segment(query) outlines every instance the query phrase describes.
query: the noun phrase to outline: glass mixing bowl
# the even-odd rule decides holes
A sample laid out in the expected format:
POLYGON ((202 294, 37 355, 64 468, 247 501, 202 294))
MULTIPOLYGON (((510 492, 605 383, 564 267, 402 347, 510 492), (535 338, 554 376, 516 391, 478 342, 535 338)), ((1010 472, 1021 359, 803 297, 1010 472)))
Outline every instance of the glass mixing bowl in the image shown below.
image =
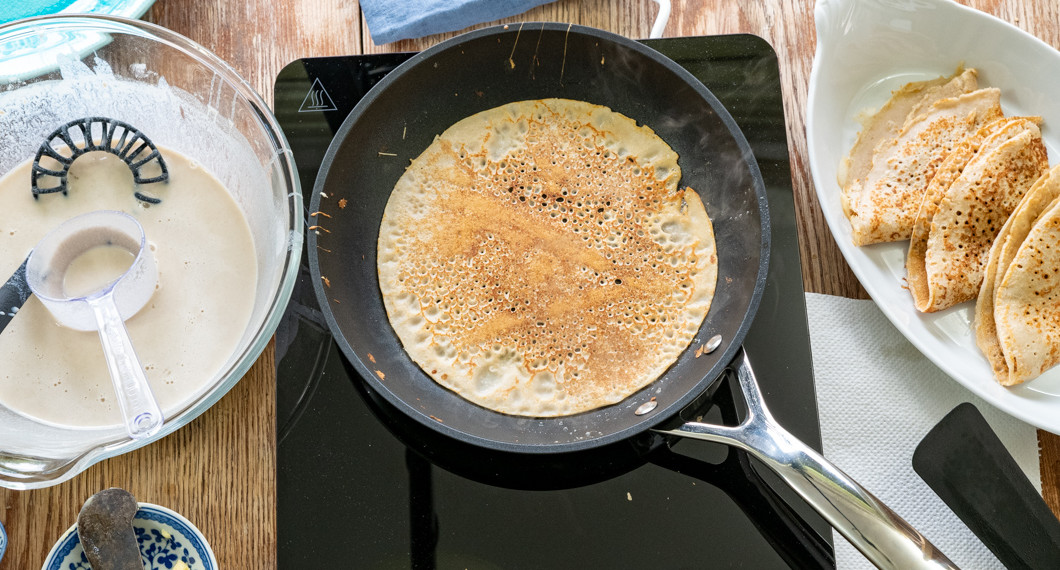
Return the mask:
POLYGON ((112 426, 85 428, 43 421, 0 404, 0 486, 23 489, 52 485, 71 478, 93 464, 157 440, 187 424, 227 393, 252 365, 273 335, 291 294, 301 256, 304 224, 301 194, 290 147, 266 104, 231 67, 201 46, 169 30, 143 22, 108 16, 60 16, 27 19, 0 26, 0 177, 35 156, 39 147, 56 128, 83 117, 106 117, 135 126, 161 148, 172 149, 203 166, 225 185, 244 215, 252 233, 257 261, 256 287, 251 318, 236 347, 218 373, 174 410, 169 410, 160 433, 144 440, 131 440, 117 416, 112 426))

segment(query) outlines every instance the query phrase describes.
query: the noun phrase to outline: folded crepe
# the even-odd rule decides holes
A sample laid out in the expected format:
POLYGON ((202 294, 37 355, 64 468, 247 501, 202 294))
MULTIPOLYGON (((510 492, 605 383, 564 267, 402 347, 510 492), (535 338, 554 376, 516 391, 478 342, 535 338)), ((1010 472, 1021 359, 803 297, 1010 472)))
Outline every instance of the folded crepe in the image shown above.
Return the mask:
POLYGON ((1038 117, 1001 118, 985 125, 959 143, 943 161, 928 186, 913 226, 907 260, 907 281, 917 309, 923 312, 933 312, 976 298, 980 289, 991 246, 999 232, 1028 190, 1048 169, 1047 151, 1042 141, 1038 117))
POLYGON ((907 121, 917 116, 936 101, 973 91, 977 88, 977 70, 960 68, 953 76, 938 78, 926 81, 908 83, 892 93, 891 98, 875 113, 864 122, 856 140, 848 155, 844 157, 839 166, 837 177, 841 190, 841 202, 844 211, 849 218, 853 197, 862 187, 862 183, 872 164, 874 154, 879 144, 894 141, 907 121))
POLYGON ((879 143, 874 153, 871 166, 859 186, 848 192, 853 243, 858 246, 909 239, 915 219, 927 187, 941 163, 965 137, 977 131, 981 126, 1003 116, 1000 104, 1000 91, 995 88, 987 88, 936 101, 905 123, 895 139, 879 143))
POLYGON ((1060 253, 1057 249, 1060 237, 1060 165, 1045 173, 1028 191, 999 233, 990 251, 981 289, 977 300, 974 319, 977 344, 989 361, 999 383, 1008 387, 1033 378, 1060 362, 1060 296, 1056 290, 1060 276, 1060 253))

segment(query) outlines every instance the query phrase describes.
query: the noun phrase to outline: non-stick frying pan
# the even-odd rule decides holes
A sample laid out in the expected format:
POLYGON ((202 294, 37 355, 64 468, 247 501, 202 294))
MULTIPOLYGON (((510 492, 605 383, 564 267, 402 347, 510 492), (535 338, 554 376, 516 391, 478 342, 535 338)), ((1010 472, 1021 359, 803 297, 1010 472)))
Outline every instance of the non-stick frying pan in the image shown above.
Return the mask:
POLYGON ((478 30, 438 45, 415 56, 390 73, 359 102, 338 131, 326 155, 314 189, 308 246, 311 273, 320 277, 314 286, 322 309, 343 354, 380 395, 412 419, 447 436, 485 448, 527 454, 578 451, 609 444, 653 429, 666 434, 713 440, 746 449, 774 470, 873 562, 883 568, 953 567, 944 555, 882 503, 779 426, 764 407, 749 363, 740 347, 763 292, 769 249, 768 204, 756 161, 738 127, 717 99, 697 80, 676 63, 636 42, 602 31, 576 26, 536 23, 478 30), (407 165, 450 125, 474 113, 514 101, 558 97, 604 105, 653 128, 680 155, 681 183, 698 191, 713 222, 719 254, 719 280, 716 296, 696 341, 660 379, 619 404, 574 416, 540 419, 509 416, 474 405, 434 382, 410 359, 389 324, 378 288, 375 252, 380 221, 391 190, 407 165), (690 422, 672 426, 674 418, 730 368, 734 368, 748 403, 748 417, 737 427, 690 422), (720 349, 697 357, 693 349, 717 334, 724 340, 720 349))

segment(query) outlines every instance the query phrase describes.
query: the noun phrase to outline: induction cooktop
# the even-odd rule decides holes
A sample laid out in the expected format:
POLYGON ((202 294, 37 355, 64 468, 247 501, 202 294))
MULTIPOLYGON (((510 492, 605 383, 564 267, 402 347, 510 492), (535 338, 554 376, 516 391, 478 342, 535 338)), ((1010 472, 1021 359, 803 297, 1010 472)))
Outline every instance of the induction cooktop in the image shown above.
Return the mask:
MULTIPOLYGON (((303 255, 301 274, 276 337, 277 381, 278 556, 280 568, 527 568, 831 568, 834 562, 829 526, 764 467, 740 451, 713 443, 639 438, 583 452, 544 456, 489 452, 449 439, 410 421, 371 390, 337 349, 314 297, 307 255, 303 255)), ((643 42, 673 59, 702 81, 729 110, 751 145, 766 186, 771 215, 772 249, 765 293, 744 345, 772 414, 789 431, 819 451, 821 447, 802 283, 777 55, 763 39, 748 35, 649 39, 643 42)), ((345 117, 376 82, 414 54, 404 53, 300 59, 284 67, 275 83, 275 111, 297 162, 307 210, 322 158, 345 117)), ((681 415, 735 425, 743 407, 726 378, 703 404, 681 415)))

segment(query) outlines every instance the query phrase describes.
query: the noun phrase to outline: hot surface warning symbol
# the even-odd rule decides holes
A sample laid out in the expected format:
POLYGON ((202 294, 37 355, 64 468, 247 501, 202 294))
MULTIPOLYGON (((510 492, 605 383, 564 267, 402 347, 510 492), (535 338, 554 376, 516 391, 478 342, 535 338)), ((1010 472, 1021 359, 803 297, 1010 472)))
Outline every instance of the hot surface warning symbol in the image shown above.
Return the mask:
POLYGON ((322 85, 318 77, 314 81, 308 93, 299 108, 299 112, 328 111, 333 111, 338 109, 322 85))

